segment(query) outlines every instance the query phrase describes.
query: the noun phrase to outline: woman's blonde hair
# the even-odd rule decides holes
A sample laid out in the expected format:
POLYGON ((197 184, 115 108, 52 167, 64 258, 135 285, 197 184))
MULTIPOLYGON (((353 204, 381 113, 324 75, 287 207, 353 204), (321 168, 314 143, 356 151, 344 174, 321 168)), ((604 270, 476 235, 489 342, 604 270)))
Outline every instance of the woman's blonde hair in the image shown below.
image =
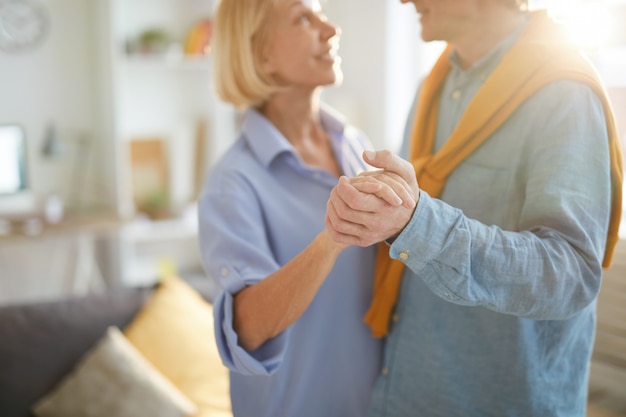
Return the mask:
POLYGON ((510 0, 510 2, 513 6, 514 7, 522 11, 527 11, 528 9, 528 0, 510 0))
POLYGON ((269 77, 260 71, 260 66, 267 43, 269 32, 268 22, 271 14, 279 0, 221 0, 215 15, 215 23, 212 44, 214 86, 221 99, 240 108, 252 106, 258 106, 267 100, 274 92, 278 91, 278 87, 273 85, 269 77))

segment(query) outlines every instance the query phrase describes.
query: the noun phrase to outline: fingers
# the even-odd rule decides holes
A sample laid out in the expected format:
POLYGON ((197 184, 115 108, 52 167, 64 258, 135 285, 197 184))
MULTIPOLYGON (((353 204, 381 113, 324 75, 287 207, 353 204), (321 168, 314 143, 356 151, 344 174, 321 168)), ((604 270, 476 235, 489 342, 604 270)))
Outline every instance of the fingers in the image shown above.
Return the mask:
MULTIPOLYGON (((349 199, 355 198, 350 195, 349 187, 351 186, 346 179, 340 181, 336 188, 331 191, 331 195, 327 203, 327 211, 325 221, 326 227, 334 241, 343 244, 361 246, 367 246, 361 236, 366 231, 362 224, 363 220, 357 218, 365 212, 352 210, 340 195, 341 193, 349 199), (338 190, 346 186, 346 190, 338 190)), ((353 199, 352 204, 355 204, 353 199)))
MULTIPOLYGON (((376 194, 380 193, 384 186, 386 185, 380 181, 374 179, 367 181, 361 181, 359 182, 355 181, 356 176, 355 178, 347 179, 357 190, 363 193, 370 194, 376 194)), ((387 201, 392 205, 394 201, 397 205, 401 204, 401 200, 399 203, 399 197, 396 195, 397 198, 393 198, 393 196, 389 196, 392 201, 387 201)))
POLYGON ((327 205, 327 212, 325 220, 326 228, 334 241, 341 244, 361 246, 361 240, 359 237, 362 226, 347 221, 340 218, 337 212, 336 208, 331 199, 329 199, 327 205))
MULTIPOLYGON (((400 204, 394 205, 389 204, 383 199, 374 194, 361 192, 357 187, 372 187, 371 181, 376 178, 362 178, 354 184, 345 177, 341 177, 337 185, 331 192, 327 205, 326 225, 329 232, 336 242, 353 245, 368 246, 377 243, 397 234, 403 229, 410 219, 415 208, 415 204, 410 208, 400 204)), ((386 186, 390 191, 391 187, 387 184, 379 182, 384 185, 381 192, 386 186)))
POLYGON ((368 178, 363 178, 356 177, 350 180, 350 182, 359 192, 366 194, 372 194, 391 205, 396 206, 403 204, 403 199, 395 192, 393 188, 377 179, 372 177, 368 178), (377 189, 372 192, 376 187, 377 189))
MULTIPOLYGON (((364 193, 356 189, 346 177, 340 177, 338 184, 331 192, 327 205, 326 224, 328 231, 336 242, 353 245, 362 246, 368 246, 370 243, 367 229, 364 225, 368 223, 367 216, 373 212, 379 211, 381 206, 388 204, 385 201, 379 198, 373 193, 364 193)), ((361 184, 364 188, 371 187, 370 191, 376 192, 382 187, 382 183, 365 182, 361 184)))
POLYGON ((408 184, 412 186, 417 184, 414 167, 411 163, 388 150, 383 150, 379 151, 363 151, 363 160, 370 165, 380 169, 394 173, 398 175, 408 184))
POLYGON ((419 197, 419 189, 413 165, 409 162, 388 151, 365 151, 363 157, 366 162, 379 170, 364 173, 351 179, 342 176, 332 191, 327 205, 326 226, 330 234, 336 242, 350 245, 367 246, 384 240, 401 232, 410 220, 417 205, 419 197))
POLYGON ((413 191, 407 183, 401 178, 395 174, 383 171, 372 171, 363 173, 357 177, 350 179, 351 184, 361 192, 367 193, 369 188, 375 188, 369 183, 374 182, 380 184, 380 189, 371 193, 384 200, 389 204, 396 206, 403 205, 408 208, 412 208, 417 204, 413 195, 413 191))
POLYGON ((354 216, 358 217, 357 211, 365 213, 379 211, 383 205, 388 204, 385 199, 381 199, 376 195, 382 193, 386 195, 390 200, 394 201, 396 206, 401 204, 399 197, 391 195, 388 190, 383 191, 384 187, 389 188, 386 184, 380 181, 373 180, 365 181, 358 181, 359 189, 352 183, 354 179, 349 179, 346 177, 340 177, 337 185, 331 192, 331 199, 345 211, 355 211, 354 216))

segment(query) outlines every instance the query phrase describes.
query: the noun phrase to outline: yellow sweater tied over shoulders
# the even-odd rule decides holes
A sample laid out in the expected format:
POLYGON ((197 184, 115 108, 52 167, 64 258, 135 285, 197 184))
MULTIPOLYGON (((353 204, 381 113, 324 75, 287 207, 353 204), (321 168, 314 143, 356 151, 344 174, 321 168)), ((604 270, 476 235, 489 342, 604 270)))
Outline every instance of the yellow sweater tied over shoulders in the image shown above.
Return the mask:
MULTIPOLYGON (((523 32, 476 95, 445 144, 436 154, 432 154, 435 137, 441 88, 450 69, 449 56, 451 46, 446 47, 423 84, 418 98, 413 126, 409 159, 414 166, 419 186, 434 198, 440 196, 448 176, 460 163, 486 140, 507 120, 524 101, 551 82, 567 79, 585 83, 595 92, 602 101, 609 140, 612 182, 612 207, 603 263, 603 267, 610 266, 614 249, 617 242, 621 214, 623 170, 621 147, 612 109, 605 89, 596 71, 587 59, 567 40, 563 30, 548 17, 545 11, 535 11, 523 32)), ((390 316, 398 296, 404 264, 390 258, 387 244, 382 244, 378 247, 373 299, 365 318, 375 338, 387 335, 390 316)))

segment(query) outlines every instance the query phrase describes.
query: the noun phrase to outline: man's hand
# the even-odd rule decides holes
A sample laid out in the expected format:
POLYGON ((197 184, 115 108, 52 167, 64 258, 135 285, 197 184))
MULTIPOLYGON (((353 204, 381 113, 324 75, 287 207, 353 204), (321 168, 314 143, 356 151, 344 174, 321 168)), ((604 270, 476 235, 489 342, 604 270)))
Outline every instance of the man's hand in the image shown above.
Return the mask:
POLYGON ((334 240, 341 243, 360 246, 369 246, 399 234, 409 221, 416 207, 419 197, 419 188, 412 164, 388 151, 365 151, 363 157, 364 161, 380 170, 364 173, 351 179, 341 177, 337 185, 332 191, 327 206, 326 226, 334 240))

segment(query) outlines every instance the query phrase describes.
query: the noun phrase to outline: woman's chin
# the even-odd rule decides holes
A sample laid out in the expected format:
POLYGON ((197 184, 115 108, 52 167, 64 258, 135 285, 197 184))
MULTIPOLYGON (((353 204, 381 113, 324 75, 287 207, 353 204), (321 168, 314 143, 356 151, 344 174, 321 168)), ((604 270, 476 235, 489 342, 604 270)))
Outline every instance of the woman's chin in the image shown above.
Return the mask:
POLYGON ((328 85, 341 85, 343 81, 343 73, 339 65, 336 65, 336 68, 334 68, 334 79, 332 83, 328 85))

